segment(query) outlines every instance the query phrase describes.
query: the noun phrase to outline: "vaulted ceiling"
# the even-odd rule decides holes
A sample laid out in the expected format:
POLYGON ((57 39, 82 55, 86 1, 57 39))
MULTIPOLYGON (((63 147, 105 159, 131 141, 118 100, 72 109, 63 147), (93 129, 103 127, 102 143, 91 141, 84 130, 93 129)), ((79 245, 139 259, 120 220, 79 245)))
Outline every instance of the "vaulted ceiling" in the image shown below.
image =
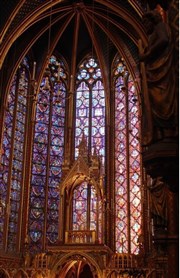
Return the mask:
POLYGON ((0 53, 1 57, 0 62, 0 68, 6 71, 7 76, 12 72, 12 68, 17 67, 22 58, 27 54, 42 67, 37 69, 41 72, 47 61, 47 57, 54 52, 60 53, 66 60, 72 73, 75 72, 77 66, 85 55, 90 52, 96 55, 101 62, 101 67, 110 65, 108 64, 113 58, 118 51, 125 59, 129 61, 129 68, 135 68, 138 61, 138 41, 140 37, 145 43, 146 38, 141 21, 141 16, 145 9, 142 5, 147 1, 127 0, 76 0, 78 1, 66 0, 2 0, 1 9, 0 42, 0 53))

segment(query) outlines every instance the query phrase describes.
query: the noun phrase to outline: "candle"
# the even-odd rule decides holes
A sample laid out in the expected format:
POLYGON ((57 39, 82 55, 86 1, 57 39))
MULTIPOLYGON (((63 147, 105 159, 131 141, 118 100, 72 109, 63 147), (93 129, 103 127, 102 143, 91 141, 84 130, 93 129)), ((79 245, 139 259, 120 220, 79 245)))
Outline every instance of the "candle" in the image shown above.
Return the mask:
POLYGON ((154 222, 152 217, 151 221, 152 231, 152 236, 154 236, 154 222))
POLYGON ((124 238, 122 236, 121 240, 122 248, 122 252, 123 254, 124 244, 124 238))
POLYGON ((79 160, 78 162, 77 166, 77 170, 78 174, 80 169, 79 168, 79 160))
POLYGON ((34 62, 33 65, 33 69, 32 80, 36 79, 35 78, 36 64, 36 62, 34 62))
POLYGON ((70 86, 70 93, 72 93, 73 87, 73 75, 71 75, 70 86))
POLYGON ((60 63, 58 66, 58 73, 57 80, 60 81, 60 63))

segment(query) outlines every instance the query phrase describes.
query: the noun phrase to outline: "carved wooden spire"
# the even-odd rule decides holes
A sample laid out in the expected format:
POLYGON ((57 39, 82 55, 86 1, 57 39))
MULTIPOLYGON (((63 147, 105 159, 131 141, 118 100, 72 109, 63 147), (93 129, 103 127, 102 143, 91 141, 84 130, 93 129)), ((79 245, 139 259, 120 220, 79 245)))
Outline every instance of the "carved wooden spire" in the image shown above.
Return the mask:
POLYGON ((83 131, 83 134, 82 139, 78 147, 79 151, 79 156, 81 156, 85 158, 88 158, 88 152, 87 143, 87 139, 84 133, 83 131))

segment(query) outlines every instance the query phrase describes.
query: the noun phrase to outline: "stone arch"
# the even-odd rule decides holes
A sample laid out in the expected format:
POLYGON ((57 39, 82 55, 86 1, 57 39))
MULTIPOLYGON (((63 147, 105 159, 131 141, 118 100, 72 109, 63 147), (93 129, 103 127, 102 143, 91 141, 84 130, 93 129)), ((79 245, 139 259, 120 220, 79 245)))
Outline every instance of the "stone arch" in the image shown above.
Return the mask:
MULTIPOLYGON (((60 271, 62 271, 62 267, 65 263, 69 262, 70 263, 75 260, 82 260, 86 261, 86 265, 87 264, 90 266, 91 270, 94 275, 94 277, 101 278, 103 277, 103 273, 102 270, 96 260, 89 255, 86 254, 86 253, 75 251, 77 252, 72 252, 69 254, 64 255, 63 257, 54 263, 54 266, 52 270, 51 269, 52 274, 57 273, 59 267, 61 269, 60 271)), ((62 272, 58 273, 60 274, 62 272)))
POLYGON ((34 272, 31 277, 34 278, 46 278, 47 276, 46 271, 40 270, 38 270, 34 272))
POLYGON ((7 271, 3 268, 1 269, 0 270, 0 277, 5 278, 10 278, 10 274, 7 272, 9 271, 7 271))
POLYGON ((28 278, 29 277, 27 273, 24 269, 20 268, 21 269, 18 269, 14 276, 14 278, 21 278, 23 277, 26 278, 24 277, 28 278))

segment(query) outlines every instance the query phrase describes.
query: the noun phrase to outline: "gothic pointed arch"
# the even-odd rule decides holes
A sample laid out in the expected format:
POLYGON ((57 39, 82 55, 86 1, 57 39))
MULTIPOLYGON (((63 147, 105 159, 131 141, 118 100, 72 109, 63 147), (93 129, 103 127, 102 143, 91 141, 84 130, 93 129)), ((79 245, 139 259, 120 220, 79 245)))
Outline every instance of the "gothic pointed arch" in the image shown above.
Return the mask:
POLYGON ((66 230, 60 227, 61 232, 62 240, 65 232, 65 243, 69 243, 73 244, 82 243, 84 244, 89 243, 102 242, 102 217, 103 193, 102 178, 100 168, 101 167, 100 162, 98 156, 93 155, 90 157, 88 157, 87 147, 87 143, 84 134, 82 140, 79 145, 79 153, 78 158, 74 162, 70 169, 64 165, 64 176, 60 186, 61 205, 60 214, 63 217, 62 222, 66 219, 66 230))
MULTIPOLYGON (((103 266, 103 262, 102 257, 98 256, 95 260, 91 255, 84 252, 77 251, 75 252, 71 252, 71 254, 66 254, 59 259, 54 263, 53 269, 53 273, 59 273, 59 276, 60 278, 62 273, 67 273, 67 270, 69 270, 71 265, 72 266, 74 265, 78 262, 81 262, 83 266, 86 265, 88 265, 91 271, 92 274, 93 272, 93 278, 99 278, 103 277, 102 266, 103 266)), ((105 254, 107 250, 105 250, 104 253, 105 254)))

